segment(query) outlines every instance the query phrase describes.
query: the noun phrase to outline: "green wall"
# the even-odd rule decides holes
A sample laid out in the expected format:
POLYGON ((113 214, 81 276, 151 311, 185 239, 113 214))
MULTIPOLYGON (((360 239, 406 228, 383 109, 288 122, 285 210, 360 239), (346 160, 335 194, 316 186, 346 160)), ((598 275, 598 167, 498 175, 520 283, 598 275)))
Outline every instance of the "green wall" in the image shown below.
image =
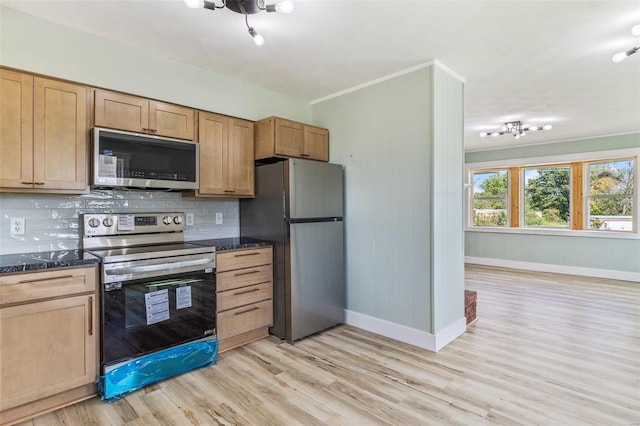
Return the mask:
POLYGON ((138 47, 109 40, 103 37, 81 32, 5 7, 0 7, 0 64, 6 66, 99 87, 107 88, 253 120, 275 115, 309 123, 311 116, 311 107, 307 102, 199 68, 163 58, 161 52, 154 53, 138 47))
MULTIPOLYGON (((629 273, 640 273, 640 239, 605 238, 605 234, 597 237, 544 235, 474 231, 467 231, 465 239, 465 256, 474 257, 584 268, 589 268, 629 273)), ((505 149, 467 152, 465 158, 467 163, 537 157, 578 153, 605 151, 640 147, 640 133, 633 134, 586 139, 505 149)))
POLYGON ((463 277, 462 178, 463 154, 462 131, 462 84, 434 65, 313 105, 313 123, 330 129, 330 161, 345 165, 345 204, 347 309, 372 317, 435 334, 463 317, 463 277))
POLYGON ((392 322, 427 331, 431 330, 431 264, 430 230, 431 132, 432 67, 430 67, 316 104, 312 108, 314 123, 330 129, 330 161, 345 165, 345 205, 347 309, 392 322))

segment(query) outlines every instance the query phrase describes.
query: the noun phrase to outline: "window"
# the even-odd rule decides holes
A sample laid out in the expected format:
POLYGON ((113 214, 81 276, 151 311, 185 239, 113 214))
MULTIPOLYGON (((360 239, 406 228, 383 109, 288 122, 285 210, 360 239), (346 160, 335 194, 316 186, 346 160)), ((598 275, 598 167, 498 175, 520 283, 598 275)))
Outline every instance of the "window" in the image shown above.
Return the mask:
POLYGON ((589 229, 611 231, 633 231, 634 198, 635 186, 634 178, 635 172, 633 159, 624 159, 614 161, 589 163, 587 173, 589 190, 587 197, 588 214, 587 225, 589 229))
POLYGON ((508 170, 492 170, 473 173, 473 220, 474 226, 508 226, 508 170))
POLYGON ((524 169, 524 226, 531 227, 568 227, 570 223, 570 203, 571 197, 570 166, 559 166, 557 167, 548 167, 528 168, 524 169))
POLYGON ((640 225, 638 215, 640 208, 640 195, 635 187, 639 178, 638 161, 640 149, 608 151, 600 157, 587 153, 575 154, 575 161, 568 155, 539 158, 540 162, 526 164, 520 160, 492 161, 477 163, 479 168, 467 168, 470 182, 468 222, 470 227, 478 228, 513 230, 518 229, 526 233, 562 234, 567 236, 567 231, 593 231, 604 234, 611 238, 627 238, 624 233, 636 234, 630 238, 640 238, 640 225))

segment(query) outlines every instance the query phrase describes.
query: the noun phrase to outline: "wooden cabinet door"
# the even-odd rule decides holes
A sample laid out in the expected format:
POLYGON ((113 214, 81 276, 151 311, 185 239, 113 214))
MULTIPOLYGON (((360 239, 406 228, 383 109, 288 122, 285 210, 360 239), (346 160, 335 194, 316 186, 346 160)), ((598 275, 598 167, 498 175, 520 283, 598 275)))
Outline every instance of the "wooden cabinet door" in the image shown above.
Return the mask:
POLYGON ((229 121, 229 131, 227 149, 227 161, 228 182, 226 191, 233 191, 228 193, 234 196, 254 196, 254 122, 230 118, 229 121))
POLYGON ((149 101, 145 99, 134 96, 100 90, 95 90, 94 97, 94 120, 95 126, 138 132, 146 132, 149 128, 149 101))
POLYGON ((328 130, 323 128, 305 125, 304 128, 304 143, 302 157, 323 161, 328 161, 329 158, 328 130))
POLYGON ((85 190, 87 186, 87 150, 89 130, 87 116, 87 88, 64 82, 35 77, 34 82, 34 147, 33 151, 34 173, 34 184, 38 188, 46 189, 85 190))
POLYGON ((275 118, 275 154, 286 156, 300 157, 302 153, 303 139, 304 139, 303 124, 296 122, 279 118, 275 118))
POLYGON ((11 188, 28 188, 33 187, 33 76, 8 70, 0 69, 0 187, 11 188))
POLYGON ((82 295, 4 308, 0 308, 0 399, 0 411, 14 407, 71 389, 94 382, 97 377, 97 360, 96 356, 97 340, 96 304, 94 295, 82 295))
POLYGON ((149 127, 154 135, 158 135, 175 138, 193 140, 194 138, 194 110, 189 108, 171 104, 155 101, 150 101, 149 106, 149 127))
POLYGON ((199 193, 205 195, 218 195, 223 194, 226 187, 226 172, 225 168, 226 142, 228 139, 228 117, 216 114, 204 112, 199 112, 199 167, 200 172, 199 177, 200 181, 199 188, 199 193))

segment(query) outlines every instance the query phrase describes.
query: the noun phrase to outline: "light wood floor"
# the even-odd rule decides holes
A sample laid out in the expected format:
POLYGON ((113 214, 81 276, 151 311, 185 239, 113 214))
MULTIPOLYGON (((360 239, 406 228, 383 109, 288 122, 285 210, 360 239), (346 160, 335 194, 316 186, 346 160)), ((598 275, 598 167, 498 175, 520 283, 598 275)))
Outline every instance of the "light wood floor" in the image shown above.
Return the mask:
POLYGON ((640 425, 640 284, 635 283, 475 266, 468 266, 466 272, 467 289, 478 290, 478 321, 467 332, 438 353, 429 352, 348 326, 341 326, 291 345, 269 338, 221 355, 216 365, 183 375, 138 391, 119 401, 110 404, 94 399, 44 415, 23 424, 28 425, 64 424, 69 425, 209 425, 213 424, 286 425, 346 424, 443 425, 455 424, 640 425))

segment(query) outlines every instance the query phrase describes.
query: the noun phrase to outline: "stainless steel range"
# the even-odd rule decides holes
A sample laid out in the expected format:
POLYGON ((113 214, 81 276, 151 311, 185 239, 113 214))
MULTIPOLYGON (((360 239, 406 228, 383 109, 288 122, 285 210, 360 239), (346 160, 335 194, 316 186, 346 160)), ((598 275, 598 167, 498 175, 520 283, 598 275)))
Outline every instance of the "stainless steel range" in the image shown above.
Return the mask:
POLYGON ((83 249, 101 258, 101 310, 102 326, 101 365, 103 374, 124 363, 150 353, 207 337, 215 337, 216 319, 215 248, 183 242, 184 213, 136 213, 132 214, 86 214, 82 215, 83 249))

